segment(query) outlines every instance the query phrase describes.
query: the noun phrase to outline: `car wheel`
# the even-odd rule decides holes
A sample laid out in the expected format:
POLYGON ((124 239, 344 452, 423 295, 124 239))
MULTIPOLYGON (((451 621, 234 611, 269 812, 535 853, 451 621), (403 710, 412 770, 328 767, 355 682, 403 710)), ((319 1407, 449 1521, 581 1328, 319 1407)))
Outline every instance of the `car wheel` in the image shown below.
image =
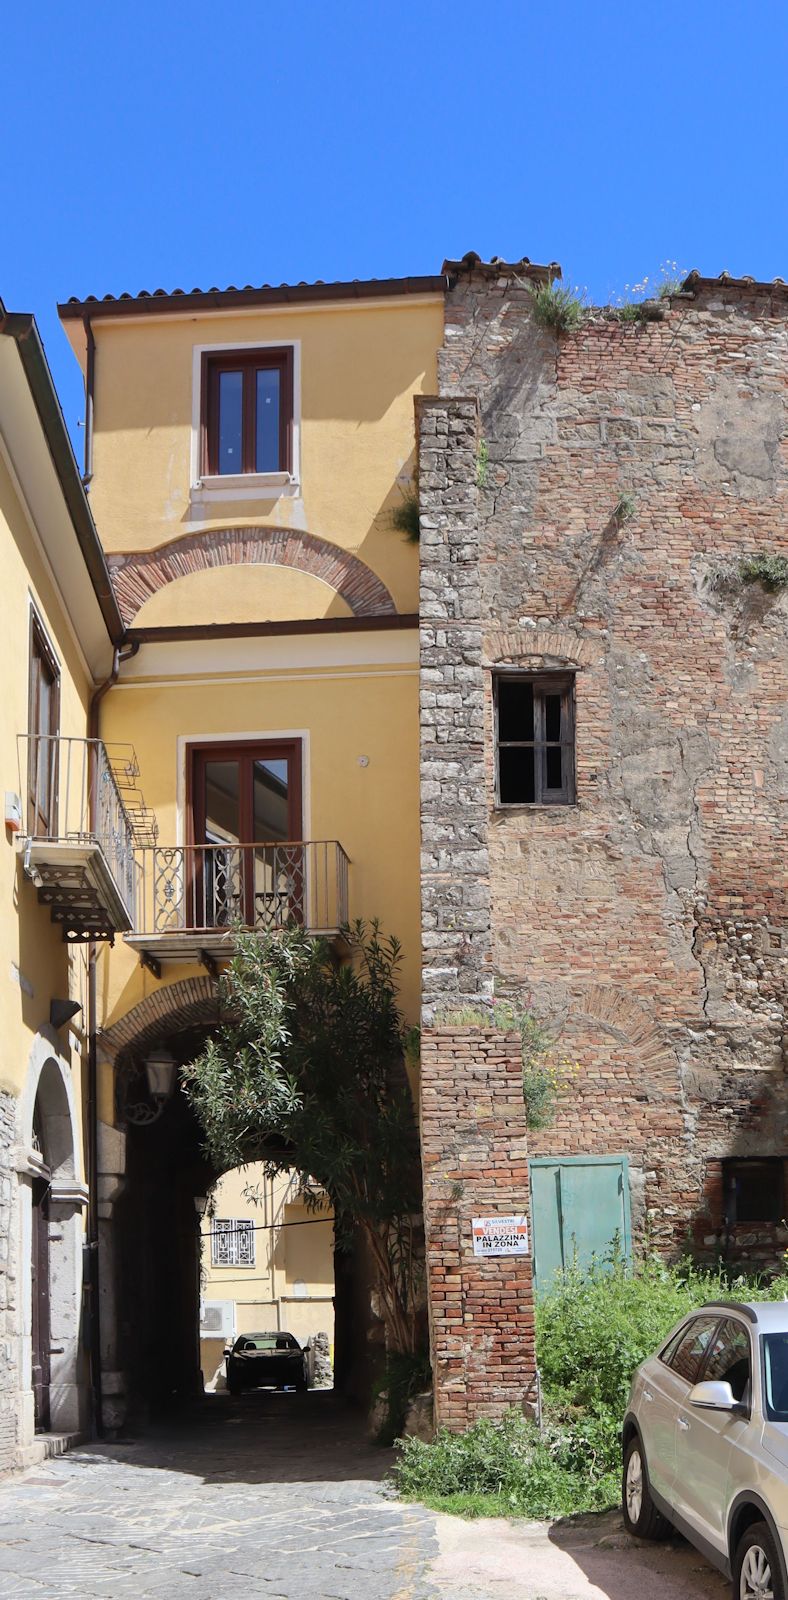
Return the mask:
POLYGON ((748 1527, 738 1544, 735 1555, 733 1570, 733 1600, 787 1600, 778 1551, 772 1534, 766 1523, 758 1522, 748 1527))
POLYGON ((622 1507, 624 1524, 629 1534, 642 1539, 657 1540, 666 1537, 670 1526, 666 1519, 656 1508, 650 1494, 644 1453, 640 1437, 636 1434, 627 1444, 624 1454, 622 1486, 622 1507))

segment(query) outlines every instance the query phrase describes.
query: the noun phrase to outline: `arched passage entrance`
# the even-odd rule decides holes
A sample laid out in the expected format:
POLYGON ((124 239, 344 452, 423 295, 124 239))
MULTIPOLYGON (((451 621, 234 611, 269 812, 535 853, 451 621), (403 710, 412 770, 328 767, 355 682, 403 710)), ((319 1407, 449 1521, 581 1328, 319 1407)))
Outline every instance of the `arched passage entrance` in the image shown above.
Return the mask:
POLYGON ((20 1258, 22 1265, 22 1314, 20 1363, 22 1380, 21 1445, 30 1444, 34 1432, 77 1433, 86 1430, 89 1414, 89 1375, 83 1328, 83 1218, 88 1192, 83 1180, 79 1127, 70 1069, 61 1056, 56 1035, 47 1028, 38 1035, 31 1052, 26 1083, 19 1110, 20 1258))
MULTIPOLYGON (((202 1386, 199 1331, 200 1267, 200 1215, 194 1201, 209 1193, 220 1174, 205 1160, 198 1123, 179 1085, 177 1069, 194 1058, 219 1020, 217 990, 211 979, 196 976, 158 989, 102 1036, 104 1052, 113 1054, 117 1129, 104 1129, 99 1148, 114 1153, 114 1167, 100 1156, 100 1179, 104 1195, 102 1233, 102 1355, 105 1426, 116 1429, 136 1414, 158 1411, 172 1402, 199 1393, 202 1386), (174 1060, 172 1091, 158 1106, 150 1097, 145 1062, 162 1051, 174 1060)), ((373 1311, 372 1266, 361 1243, 335 1260, 336 1377, 343 1394, 362 1399, 368 1397, 377 1336, 382 1340, 382 1326, 373 1311)))

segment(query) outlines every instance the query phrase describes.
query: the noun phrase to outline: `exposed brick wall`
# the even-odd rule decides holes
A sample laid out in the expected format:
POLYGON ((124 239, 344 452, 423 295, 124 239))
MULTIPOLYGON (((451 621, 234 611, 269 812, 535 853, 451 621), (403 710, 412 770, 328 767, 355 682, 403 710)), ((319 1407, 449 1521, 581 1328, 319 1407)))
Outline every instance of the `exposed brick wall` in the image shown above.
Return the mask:
MULTIPOLYGON (((559 1051, 578 1063, 553 1128, 530 1138, 532 1154, 628 1153, 634 1181, 633 1216, 668 1250, 693 1236, 702 1249, 769 1261, 783 1242, 779 1228, 761 1230, 744 1245, 724 1230, 716 1172, 725 1154, 788 1153, 788 1101, 783 1043, 788 945, 788 598, 756 589, 719 590, 708 582, 721 566, 755 551, 788 553, 786 513, 788 297, 779 291, 703 288, 668 303, 662 322, 624 325, 600 313, 560 340, 535 326, 527 287, 509 276, 461 275, 448 298, 439 384, 448 404, 476 396, 490 464, 477 508, 490 929, 496 992, 523 996, 555 1033, 559 1051), (498 666, 576 669, 577 806, 495 810, 491 669, 498 666), (630 520, 614 515, 621 493, 635 497, 630 520)), ((422 665, 433 687, 439 649, 438 633, 423 640, 422 665)), ((449 914, 453 879, 442 902, 436 880, 428 906, 433 922, 449 914)), ((423 750, 452 731, 423 732, 423 750)), ((436 554, 426 543, 421 562, 432 565, 436 554)), ((439 1007, 439 983, 424 1000, 439 1007)))
POLYGON ((115 1024, 101 1031, 100 1044, 105 1053, 114 1058, 120 1050, 132 1045, 141 1053, 145 1048, 161 1042, 167 1034, 203 1024, 215 1023, 219 1016, 217 984, 210 976, 194 976, 169 984, 160 984, 142 1001, 127 1012, 115 1024))
POLYGON ((145 602, 167 584, 196 571, 231 565, 276 565, 300 570, 323 580, 345 600, 355 615, 392 615, 397 608, 385 584, 358 557, 320 537, 299 531, 264 527, 243 527, 217 530, 185 536, 149 551, 109 554, 107 559, 118 604, 125 623, 129 625, 145 602))
POLYGON ((421 1120, 425 1229, 431 1336, 437 1423, 459 1431, 480 1416, 498 1416, 511 1405, 533 1407, 535 1372, 531 1255, 481 1259, 473 1255, 471 1223, 473 1216, 529 1213, 526 1131, 522 1086, 522 1062, 519 1036, 492 1029, 439 1027, 426 1029, 422 1035, 421 1120))

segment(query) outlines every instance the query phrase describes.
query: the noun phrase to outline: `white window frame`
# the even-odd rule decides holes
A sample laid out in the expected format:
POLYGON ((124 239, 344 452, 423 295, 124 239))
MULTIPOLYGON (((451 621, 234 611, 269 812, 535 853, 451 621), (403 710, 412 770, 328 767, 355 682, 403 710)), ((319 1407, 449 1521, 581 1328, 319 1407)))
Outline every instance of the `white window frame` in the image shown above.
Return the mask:
POLYGON ((245 1270, 254 1269, 256 1262, 254 1223, 247 1219, 226 1218, 214 1218, 211 1222, 211 1268, 229 1268, 235 1270, 245 1270), (246 1247, 249 1257, 248 1261, 239 1259, 241 1253, 240 1238, 245 1238, 248 1242, 246 1247), (219 1259, 223 1241, 228 1259, 219 1259))
POLYGON ((237 501, 269 501, 301 495, 301 340, 262 340, 256 339, 240 342, 227 342, 194 345, 193 350, 191 446, 190 453, 190 496, 193 506, 237 501), (291 439, 292 455, 291 470, 287 472, 254 473, 231 475, 205 475, 202 470, 202 399, 201 390, 204 355, 219 355, 236 351, 245 352, 288 349, 292 351, 293 414, 291 439))

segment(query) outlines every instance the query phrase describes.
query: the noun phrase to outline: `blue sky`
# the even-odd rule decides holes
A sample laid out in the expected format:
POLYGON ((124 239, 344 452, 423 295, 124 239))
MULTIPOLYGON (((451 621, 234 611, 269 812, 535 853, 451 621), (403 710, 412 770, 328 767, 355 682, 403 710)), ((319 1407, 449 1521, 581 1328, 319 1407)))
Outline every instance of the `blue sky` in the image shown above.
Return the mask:
POLYGON ((191 0, 99 3, 7 0, 0 67, 0 148, 3 152, 0 293, 8 308, 36 312, 71 430, 83 412, 81 380, 54 313, 56 301, 77 293, 395 275, 438 271, 443 258, 467 251, 561 262, 568 277, 602 302, 670 259, 683 268, 788 277, 788 209, 786 202, 788 11, 784 4, 700 0, 676 10, 621 3, 401 0, 396 4, 191 0))

